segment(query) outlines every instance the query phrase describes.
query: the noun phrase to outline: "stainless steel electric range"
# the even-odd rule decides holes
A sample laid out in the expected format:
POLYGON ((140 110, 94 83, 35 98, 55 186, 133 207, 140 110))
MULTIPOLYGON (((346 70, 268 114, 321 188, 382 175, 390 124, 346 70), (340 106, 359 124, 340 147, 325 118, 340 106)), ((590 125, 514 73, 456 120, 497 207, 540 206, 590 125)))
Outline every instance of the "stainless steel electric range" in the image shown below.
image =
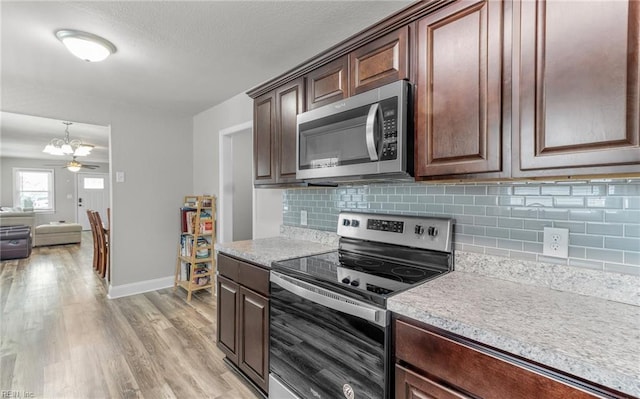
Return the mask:
POLYGON ((389 297, 453 270, 453 219, 347 212, 339 214, 337 231, 340 238, 339 251, 272 263, 270 281, 271 296, 270 321, 270 363, 269 398, 334 399, 344 397, 348 399, 386 399, 392 397, 391 342, 390 312, 386 308, 386 302, 389 297))

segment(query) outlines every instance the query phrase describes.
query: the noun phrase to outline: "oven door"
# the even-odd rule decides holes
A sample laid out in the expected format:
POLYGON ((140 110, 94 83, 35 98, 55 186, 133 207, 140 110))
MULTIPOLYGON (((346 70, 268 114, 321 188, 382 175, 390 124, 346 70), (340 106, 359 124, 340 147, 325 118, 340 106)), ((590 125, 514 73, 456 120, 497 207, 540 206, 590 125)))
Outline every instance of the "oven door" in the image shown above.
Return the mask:
POLYGON ((390 377, 387 364, 390 353, 390 332, 388 312, 384 309, 342 296, 322 287, 273 271, 271 275, 270 344, 270 374, 269 397, 278 398, 297 398, 330 399, 342 398, 373 399, 388 398, 390 394, 390 377))

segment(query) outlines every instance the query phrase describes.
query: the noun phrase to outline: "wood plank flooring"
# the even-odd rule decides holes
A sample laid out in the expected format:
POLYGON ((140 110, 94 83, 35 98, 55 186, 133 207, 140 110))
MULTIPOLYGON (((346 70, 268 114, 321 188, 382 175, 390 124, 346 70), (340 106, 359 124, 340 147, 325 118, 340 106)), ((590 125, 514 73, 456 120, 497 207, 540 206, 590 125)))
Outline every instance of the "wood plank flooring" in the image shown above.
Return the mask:
POLYGON ((187 303, 185 290, 168 289, 112 300, 106 298, 107 291, 102 281, 92 269, 92 246, 90 234, 83 233, 83 244, 35 247, 29 259, 0 261, 0 397, 63 398, 185 398, 254 399, 259 397, 223 363, 223 354, 215 347, 216 325, 215 299, 206 291, 195 292, 191 303, 187 303))

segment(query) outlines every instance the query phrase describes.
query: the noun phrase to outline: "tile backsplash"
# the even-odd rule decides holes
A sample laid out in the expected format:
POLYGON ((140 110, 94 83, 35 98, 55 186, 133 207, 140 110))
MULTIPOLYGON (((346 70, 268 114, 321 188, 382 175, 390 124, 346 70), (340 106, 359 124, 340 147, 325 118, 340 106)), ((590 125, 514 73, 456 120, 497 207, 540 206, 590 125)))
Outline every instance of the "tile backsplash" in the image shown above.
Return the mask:
POLYGON ((457 250, 594 269, 627 274, 640 275, 640 180, 616 180, 549 183, 524 183, 520 182, 473 184, 430 184, 416 183, 359 185, 331 188, 306 188, 286 190, 283 195, 283 219, 286 226, 300 226, 300 211, 307 210, 307 228, 329 231, 335 231, 339 212, 343 210, 368 212, 452 217, 456 219, 454 241, 457 250), (543 256, 542 249, 544 227, 569 228, 569 260, 543 256))

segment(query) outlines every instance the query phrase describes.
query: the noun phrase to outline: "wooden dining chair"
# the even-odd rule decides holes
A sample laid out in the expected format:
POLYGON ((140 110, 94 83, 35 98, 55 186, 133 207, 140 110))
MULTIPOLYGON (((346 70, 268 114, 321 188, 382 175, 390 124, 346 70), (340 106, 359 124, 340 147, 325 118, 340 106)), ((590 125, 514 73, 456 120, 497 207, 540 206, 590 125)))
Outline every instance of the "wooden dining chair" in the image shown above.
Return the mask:
POLYGON ((107 228, 105 228, 100 215, 98 211, 94 211, 93 214, 96 226, 98 238, 99 254, 100 252, 99 261, 98 273, 101 278, 105 278, 109 273, 109 233, 107 228))
POLYGON ((95 222, 94 214, 94 210, 87 209, 87 215, 89 222, 92 234, 93 240, 93 269, 98 271, 100 260, 100 254, 98 233, 95 222))

